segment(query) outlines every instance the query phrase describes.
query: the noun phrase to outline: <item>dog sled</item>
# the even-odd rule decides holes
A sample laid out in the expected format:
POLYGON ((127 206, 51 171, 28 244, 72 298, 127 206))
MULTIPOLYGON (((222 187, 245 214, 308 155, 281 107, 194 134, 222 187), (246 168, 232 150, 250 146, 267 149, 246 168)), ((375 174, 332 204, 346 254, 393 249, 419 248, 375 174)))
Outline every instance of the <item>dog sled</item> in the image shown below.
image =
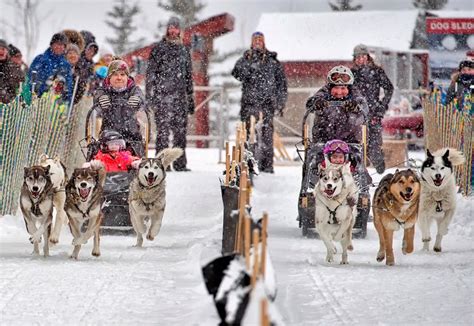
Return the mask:
MULTIPOLYGON (((312 120, 308 111, 303 118, 303 140, 296 145, 297 152, 303 164, 302 169, 302 178, 298 201, 298 216, 299 226, 302 230, 302 235, 306 237, 318 237, 317 233, 315 229, 315 203, 314 190, 318 181, 318 164, 324 161, 323 149, 325 144, 310 142, 309 130, 311 130, 312 120)), ((356 163, 356 170, 353 174, 356 183, 359 189, 359 197, 357 203, 357 215, 355 224, 352 232, 354 238, 365 238, 367 233, 367 224, 369 217, 370 210, 369 177, 367 173, 366 166, 367 151, 366 146, 366 133, 365 126, 362 126, 362 136, 363 140, 362 144, 356 143, 349 143, 352 158, 356 163)))
MULTIPOLYGON (((130 184, 135 175, 132 170, 122 172, 107 172, 104 188, 104 202, 102 210, 104 216, 101 225, 101 231, 110 234, 128 234, 133 233, 133 228, 130 220, 128 198, 130 184)), ((92 130, 96 125, 92 123, 94 115, 93 114, 94 110, 92 107, 87 114, 85 128, 85 138, 80 141, 80 146, 83 154, 87 162, 91 161, 99 151, 101 139, 94 139, 92 130)), ((127 149, 131 150, 133 155, 141 157, 148 157, 148 148, 150 136, 151 124, 151 119, 149 111, 145 110, 146 120, 143 141, 126 140, 127 149)))

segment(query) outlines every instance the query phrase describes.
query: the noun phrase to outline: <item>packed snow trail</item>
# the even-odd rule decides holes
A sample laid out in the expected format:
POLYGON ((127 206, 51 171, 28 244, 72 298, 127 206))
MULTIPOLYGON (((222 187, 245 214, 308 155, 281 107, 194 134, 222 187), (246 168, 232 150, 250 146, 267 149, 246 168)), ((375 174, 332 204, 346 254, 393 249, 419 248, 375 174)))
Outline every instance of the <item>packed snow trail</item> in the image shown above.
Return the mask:
MULTIPOLYGON (((167 203, 162 230, 154 242, 145 241, 143 249, 134 248, 135 238, 122 236, 102 236, 101 241, 102 256, 98 259, 91 256, 92 240, 82 248, 78 261, 71 261, 68 257, 72 249, 70 231, 64 228, 58 245, 51 249, 51 258, 31 256, 32 249, 21 217, 6 216, 0 220, 0 325, 48 324, 81 324, 214 325, 218 324, 218 317, 211 298, 205 288, 200 269, 203 264, 220 255, 222 228, 222 204, 218 178, 224 167, 216 164, 217 153, 212 150, 189 149, 188 154, 192 173, 169 173, 167 180, 167 203)), ((443 254, 421 252, 421 240, 417 232, 414 253, 405 257, 401 252, 401 230, 396 234, 394 245, 396 266, 388 267, 375 261, 379 239, 370 221, 367 240, 354 239, 354 251, 349 253, 349 265, 339 266, 340 252, 336 256, 336 263, 328 264, 324 261, 326 249, 320 240, 303 238, 296 219, 301 170, 300 166, 290 167, 277 167, 274 175, 262 174, 256 178, 251 201, 254 216, 260 216, 264 210, 269 213, 269 250, 276 274, 278 291, 276 303, 287 325, 334 325, 415 324, 474 325, 472 304, 474 297, 474 264, 473 257, 474 223, 472 219, 472 199, 459 198, 458 211, 443 244, 443 254)))

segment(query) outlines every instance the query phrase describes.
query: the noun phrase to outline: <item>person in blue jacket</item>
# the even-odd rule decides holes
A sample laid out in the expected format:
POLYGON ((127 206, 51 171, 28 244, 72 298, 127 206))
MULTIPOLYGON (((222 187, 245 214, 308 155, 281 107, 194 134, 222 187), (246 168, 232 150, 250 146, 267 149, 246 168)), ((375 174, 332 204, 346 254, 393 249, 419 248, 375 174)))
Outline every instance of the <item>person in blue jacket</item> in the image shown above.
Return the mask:
POLYGON ((32 63, 28 72, 28 79, 31 87, 34 87, 33 91, 39 96, 40 96, 49 89, 52 80, 59 76, 63 77, 66 83, 65 91, 63 99, 69 102, 72 96, 73 91, 72 68, 65 57, 66 46, 68 43, 68 37, 63 33, 57 33, 53 35, 50 43, 50 47, 42 54, 36 56, 32 63))

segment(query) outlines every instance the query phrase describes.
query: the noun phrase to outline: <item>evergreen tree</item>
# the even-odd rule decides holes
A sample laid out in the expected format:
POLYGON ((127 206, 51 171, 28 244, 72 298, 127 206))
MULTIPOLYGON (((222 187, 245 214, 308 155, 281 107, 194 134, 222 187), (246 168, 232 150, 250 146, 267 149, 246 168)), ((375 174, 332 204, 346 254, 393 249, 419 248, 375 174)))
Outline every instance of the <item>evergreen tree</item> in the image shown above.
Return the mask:
POLYGON ((107 12, 107 16, 113 20, 105 20, 106 24, 114 30, 115 34, 115 38, 107 37, 106 40, 112 47, 116 55, 121 55, 138 48, 142 46, 145 38, 141 38, 135 41, 130 40, 130 35, 138 29, 133 23, 134 16, 140 12, 140 9, 137 3, 131 5, 124 0, 117 0, 111 11, 107 12))
POLYGON ((336 0, 332 1, 328 1, 329 5, 333 11, 356 11, 361 9, 362 5, 361 4, 357 4, 353 6, 351 4, 352 0, 336 0))
MULTIPOLYGON (((174 15, 177 16, 182 20, 183 26, 185 28, 190 26, 199 21, 197 16, 201 10, 205 7, 205 4, 198 2, 194 0, 168 0, 164 2, 160 0, 157 6, 174 15)), ((158 22, 158 28, 161 29, 166 26, 166 22, 158 22)))
POLYGON ((439 10, 443 9, 446 4, 447 4, 448 0, 413 0, 413 3, 414 7, 419 9, 426 10, 439 10))

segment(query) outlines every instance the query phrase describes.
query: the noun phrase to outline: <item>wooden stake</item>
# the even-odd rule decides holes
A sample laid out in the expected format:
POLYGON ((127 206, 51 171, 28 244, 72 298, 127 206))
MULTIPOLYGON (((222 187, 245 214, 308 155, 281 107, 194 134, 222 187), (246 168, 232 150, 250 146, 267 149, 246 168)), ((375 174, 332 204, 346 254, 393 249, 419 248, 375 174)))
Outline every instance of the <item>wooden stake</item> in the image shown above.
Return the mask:
POLYGON ((241 139, 241 143, 245 143, 247 140, 247 135, 246 122, 243 122, 242 125, 242 131, 241 135, 242 135, 241 139))
POLYGON ((255 121, 256 123, 255 116, 253 115, 251 115, 250 120, 250 129, 249 142, 250 144, 254 144, 255 142, 255 121))
POLYGON ((250 270, 250 252, 251 232, 251 222, 250 217, 246 214, 244 218, 244 254, 246 266, 247 270, 250 270))
POLYGON ((258 278, 259 268, 259 231, 256 229, 254 229, 252 234, 253 254, 254 256, 252 272, 251 279, 251 285, 252 289, 254 289, 258 278))
POLYGON ((266 265, 267 236, 268 224, 268 213, 264 211, 262 219, 261 241, 262 245, 261 256, 262 254, 261 261, 261 274, 263 279, 265 279, 266 265))
POLYGON ((232 161, 236 161, 236 155, 235 157, 236 151, 236 146, 232 146, 232 161))
POLYGON ((261 301, 261 326, 268 326, 270 325, 268 315, 268 303, 266 299, 264 297, 261 301))
POLYGON ((228 153, 226 156, 226 162, 225 167, 226 165, 225 180, 225 186, 229 186, 230 180, 230 156, 228 153))
POLYGON ((236 166, 237 164, 235 160, 232 160, 231 169, 230 174, 231 172, 230 179, 230 180, 234 180, 236 177, 236 166))
POLYGON ((363 147, 364 163, 367 168, 367 127, 366 125, 362 125, 362 135, 363 147))
POLYGON ((309 134, 309 128, 307 123, 306 122, 304 126, 303 139, 304 149, 306 150, 308 148, 309 134))

